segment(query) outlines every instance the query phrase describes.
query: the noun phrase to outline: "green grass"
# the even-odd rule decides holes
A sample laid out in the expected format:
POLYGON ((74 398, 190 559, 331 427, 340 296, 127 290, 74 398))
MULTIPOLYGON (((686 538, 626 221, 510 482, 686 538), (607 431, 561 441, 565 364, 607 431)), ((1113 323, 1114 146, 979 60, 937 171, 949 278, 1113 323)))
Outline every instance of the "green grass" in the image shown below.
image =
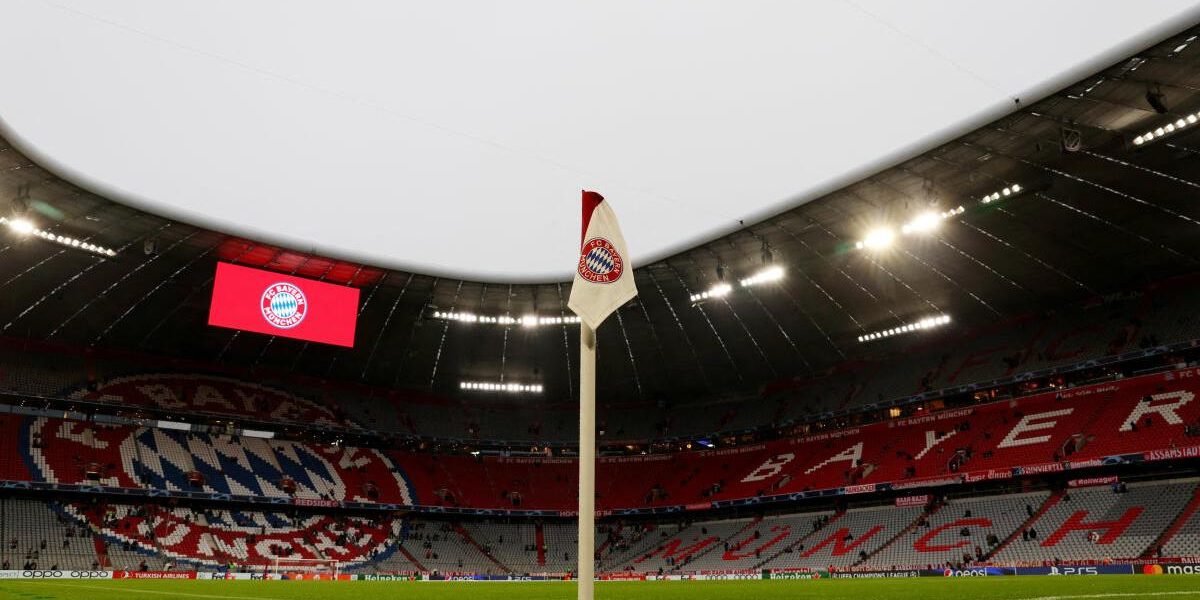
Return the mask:
MULTIPOLYGON (((730 600, 779 599, 864 600, 966 598, 971 600, 1077 598, 1081 600, 1115 598, 1158 597, 1168 600, 1200 599, 1200 576, 1129 576, 1023 577, 995 577, 972 579, 944 579, 940 578, 880 580, 651 582, 599 582, 596 587, 597 600, 730 600)), ((575 599, 575 584, 567 582, 455 582, 155 581, 104 581, 94 580, 56 581, 0 580, 0 599, 27 600, 89 599, 102 600, 224 599, 235 600, 287 600, 291 599, 362 600, 381 598, 402 598, 406 600, 508 600, 575 599)))

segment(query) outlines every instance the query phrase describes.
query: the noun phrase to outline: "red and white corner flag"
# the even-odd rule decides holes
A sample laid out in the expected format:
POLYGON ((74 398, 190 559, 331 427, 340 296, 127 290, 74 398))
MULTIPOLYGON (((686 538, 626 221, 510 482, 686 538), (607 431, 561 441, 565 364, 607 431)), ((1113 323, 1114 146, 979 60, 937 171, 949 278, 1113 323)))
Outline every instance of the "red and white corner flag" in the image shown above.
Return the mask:
POLYGON ((595 192, 584 191, 582 195, 583 213, 581 247, 576 272, 567 306, 586 324, 594 330, 614 311, 637 295, 632 266, 629 262, 627 248, 615 214, 601 195, 595 192))

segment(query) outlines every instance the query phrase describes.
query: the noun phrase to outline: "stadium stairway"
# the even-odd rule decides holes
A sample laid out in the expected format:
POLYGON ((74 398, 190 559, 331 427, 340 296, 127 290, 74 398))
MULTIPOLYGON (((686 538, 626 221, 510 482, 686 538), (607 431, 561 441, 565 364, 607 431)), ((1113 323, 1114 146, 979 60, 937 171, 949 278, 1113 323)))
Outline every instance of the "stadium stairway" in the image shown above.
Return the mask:
MULTIPOLYGON (((1082 452, 1095 441, 1099 441, 1097 433, 1093 433, 1108 413, 1102 410, 1096 410, 1084 421, 1073 434, 1062 441, 1058 451, 1062 458, 1066 458, 1070 455, 1065 451, 1065 446, 1077 437, 1083 441, 1075 450, 1077 452, 1082 452)), ((1113 394, 1105 394, 1104 400, 1109 400, 1113 398, 1113 394)))
POLYGON ((399 553, 403 556, 420 571, 427 572, 428 570, 425 566, 421 564, 417 558, 409 552, 410 551, 401 544, 398 549, 399 553))
MULTIPOLYGON (((213 559, 220 564, 228 564, 232 562, 237 562, 235 558, 225 551, 224 545, 219 543, 215 537, 211 532, 207 532, 201 536, 201 543, 206 544, 213 554, 213 559)), ((206 525, 210 525, 206 511, 196 515, 196 522, 206 525)))
POLYGON ((919 514, 909 525, 898 532, 884 543, 868 553, 860 560, 853 563, 856 567, 871 560, 872 557, 881 552, 917 528, 923 519, 927 519, 937 513, 945 504, 944 502, 938 502, 928 509, 919 514))
POLYGON ((794 542, 775 552, 765 559, 755 564, 752 568, 759 569, 785 553, 790 549, 794 550, 798 547, 802 548, 815 536, 824 531, 831 525, 846 514, 844 510, 839 510, 831 515, 828 522, 820 528, 814 529, 794 542))
POLYGON ((696 560, 713 551, 721 546, 722 538, 718 538, 716 542, 709 544, 695 553, 689 554, 682 560, 669 568, 669 570, 676 571, 682 570, 696 560))
POLYGON ((100 567, 104 569, 111 569, 111 563, 109 559, 103 538, 97 534, 92 537, 93 546, 97 556, 97 561, 100 567))
POLYGON ((1139 558, 1153 558, 1158 549, 1166 546, 1185 525, 1189 522, 1191 518, 1200 508, 1200 485, 1197 486, 1193 493, 1193 497, 1175 519, 1168 527, 1142 554, 1139 558))
MULTIPOLYGON (((603 557, 605 552, 611 545, 614 539, 619 539, 624 529, 624 523, 618 523, 615 529, 608 535, 606 535, 604 540, 597 549, 596 553, 597 557, 603 557)), ((541 544, 542 535, 542 527, 539 523, 537 530, 539 544, 541 544)))
POLYGON ((503 573, 512 573, 513 570, 498 560, 490 551, 482 545, 471 535, 469 531, 460 524, 456 523, 453 526, 454 531, 460 535, 466 542, 474 547, 491 562, 495 564, 503 573))
POLYGON ((984 555, 984 561, 987 561, 1000 552, 1034 523, 1040 519, 1043 515, 1061 501, 1064 491, 1056 491, 1046 498, 1036 511, 1006 538, 999 544, 984 555))
MULTIPOLYGON (((598 564, 600 569, 617 570, 623 565, 631 565, 645 560, 645 557, 674 536, 668 534, 669 527, 660 525, 645 531, 641 536, 631 535, 628 541, 628 547, 624 549, 618 548, 617 552, 602 554, 598 564)), ((686 528, 681 526, 674 534, 680 535, 686 528)))
POLYGON ((763 516, 757 516, 752 519, 743 527, 727 537, 721 540, 722 544, 729 543, 731 550, 740 549, 742 545, 753 541, 753 538, 747 538, 741 542, 735 543, 732 542, 760 524, 763 520, 763 516))
POLYGON ((537 562, 539 566, 544 566, 546 562, 545 551, 546 546, 543 525, 539 522, 535 527, 535 537, 537 549, 537 562))
MULTIPOLYGON (((131 541, 128 549, 123 548, 123 541, 110 530, 106 528, 97 528, 78 513, 73 513, 61 505, 54 508, 59 514, 73 519, 78 523, 90 527, 94 533, 93 540, 98 540, 102 546, 105 559, 111 567, 127 569, 135 568, 141 560, 146 560, 151 565, 161 565, 164 559, 159 553, 158 548, 145 541, 144 532, 150 530, 150 511, 147 516, 128 520, 134 532, 140 530, 144 533, 138 540, 131 541)), ((106 504, 99 504, 95 510, 105 511, 106 504)))
POLYGON ((735 550, 740 548, 745 545, 754 541, 754 537, 747 537, 743 540, 736 543, 733 541, 744 535, 750 535, 747 533, 763 522, 763 516, 756 516, 748 521, 745 525, 727 536, 719 538, 717 542, 709 545, 675 566, 673 570, 679 570, 692 563, 715 551, 725 552, 725 544, 729 544, 729 550, 735 550))
MULTIPOLYGON (((650 547, 642 547, 638 553, 630 553, 625 556, 642 570, 652 571, 659 567, 665 571, 678 571, 689 564, 691 569, 706 568, 721 568, 725 565, 702 567, 696 567, 696 561, 716 550, 719 554, 724 552, 722 541, 731 539, 754 524, 755 519, 738 519, 729 521, 708 521, 700 523, 681 524, 672 536, 654 538, 648 535, 650 547)), ((619 565, 624 560, 616 560, 619 565)))

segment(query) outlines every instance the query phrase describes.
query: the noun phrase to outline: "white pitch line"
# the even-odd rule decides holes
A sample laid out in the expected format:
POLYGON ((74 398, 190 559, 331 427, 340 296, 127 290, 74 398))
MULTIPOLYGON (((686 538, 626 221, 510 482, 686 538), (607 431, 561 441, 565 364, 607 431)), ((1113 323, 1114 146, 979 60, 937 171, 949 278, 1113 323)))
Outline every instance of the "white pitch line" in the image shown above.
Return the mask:
POLYGON ((1076 595, 1067 595, 1045 596, 1021 599, 1024 600, 1058 600, 1081 599, 1110 598, 1162 596, 1187 595, 1200 596, 1200 590, 1196 591, 1181 591, 1147 592, 1111 593, 1076 595))
POLYGON ((175 597, 184 597, 241 600, 273 600, 269 597, 261 596, 238 596, 175 592, 140 589, 130 589, 122 590, 116 587, 99 586, 41 581, 39 585, 64 587, 78 589, 89 589, 94 590, 135 592, 141 594, 147 594, 168 596, 175 597))

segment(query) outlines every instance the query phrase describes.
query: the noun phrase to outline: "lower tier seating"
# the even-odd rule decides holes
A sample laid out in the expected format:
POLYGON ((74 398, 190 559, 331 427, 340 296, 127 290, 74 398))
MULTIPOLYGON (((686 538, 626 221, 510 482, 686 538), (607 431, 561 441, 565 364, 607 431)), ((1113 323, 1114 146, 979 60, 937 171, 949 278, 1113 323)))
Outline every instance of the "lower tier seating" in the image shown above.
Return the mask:
MULTIPOLYGON (((1043 564, 1053 561, 1100 561, 1148 556, 1195 557, 1200 544, 1196 478, 1107 486, 966 498, 950 498, 924 506, 869 506, 722 520, 638 522, 607 521, 597 524, 595 558, 597 572, 665 572, 773 568, 936 568, 949 564, 1043 564)), ((572 522, 549 522, 441 521, 385 515, 328 515, 296 509, 265 511, 9 498, 0 500, 0 561, 12 568, 111 569, 222 568, 229 565, 258 570, 305 561, 337 561, 343 570, 370 572, 562 573, 575 569, 577 530, 572 522)))
POLYGON ((1193 497, 1196 486, 1194 479, 1167 483, 1144 483, 1130 484, 1125 492, 1117 493, 1107 487, 1099 487, 1071 490, 1042 515, 1025 526, 1025 535, 1014 540, 993 556, 992 561, 1000 563, 1040 563, 1057 560, 1133 559, 1143 555, 1175 519, 1193 497))

